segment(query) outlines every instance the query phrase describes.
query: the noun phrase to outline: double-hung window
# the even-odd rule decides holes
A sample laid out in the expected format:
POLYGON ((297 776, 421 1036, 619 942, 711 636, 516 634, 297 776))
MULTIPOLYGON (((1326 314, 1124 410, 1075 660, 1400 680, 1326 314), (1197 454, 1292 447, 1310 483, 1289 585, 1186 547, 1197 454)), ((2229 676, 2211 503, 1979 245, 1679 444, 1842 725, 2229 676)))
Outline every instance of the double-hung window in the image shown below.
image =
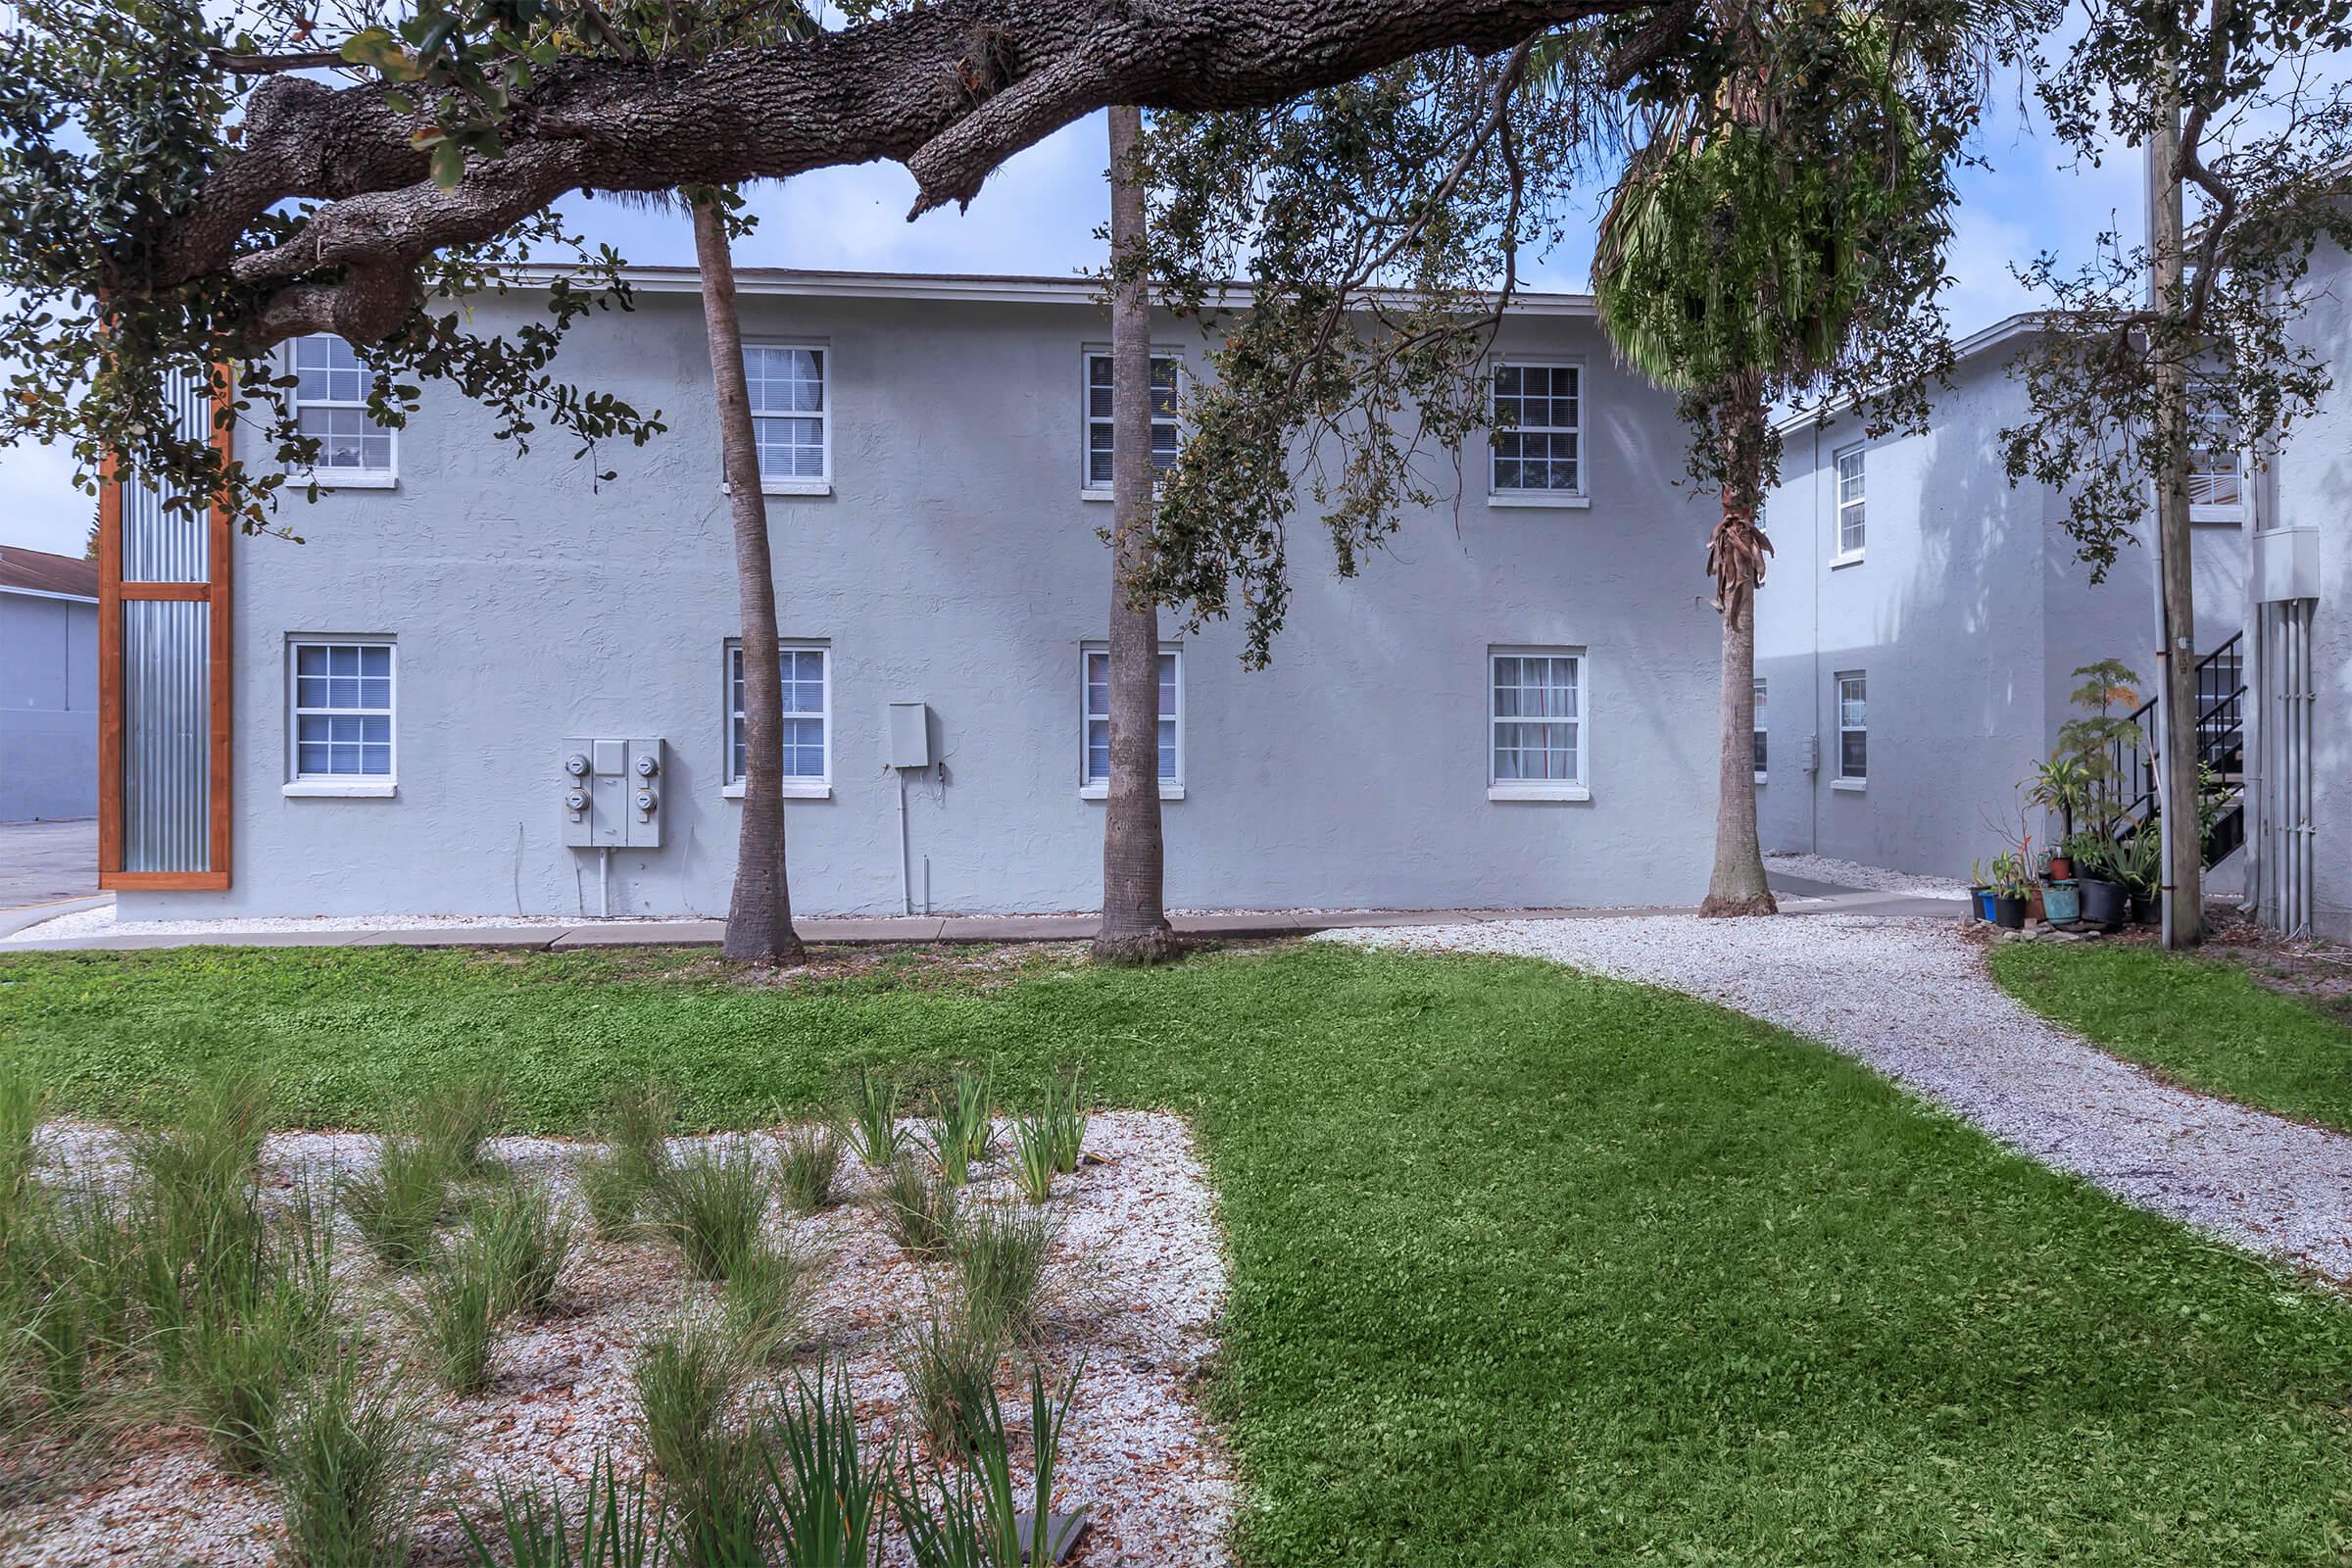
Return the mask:
POLYGON ((830 401, 827 384, 830 354, 823 346, 751 343, 744 346, 745 368, 762 489, 774 493, 812 493, 824 490, 830 482, 830 401))
POLYGON ((1585 494, 1581 367, 1571 364, 1508 363, 1495 368, 1493 390, 1494 427, 1490 460, 1491 499, 1535 500, 1550 504, 1581 502, 1585 494))
MULTIPOLYGON (((797 798, 820 798, 830 794, 829 709, 829 648, 819 644, 780 642, 783 794, 797 798)), ((740 640, 730 638, 724 647, 727 696, 725 795, 739 798, 745 791, 747 731, 744 664, 740 640)))
POLYGON ((1864 553, 1866 534, 1866 466, 1865 449, 1858 445, 1836 454, 1837 513, 1837 562, 1860 560, 1864 553))
POLYGON ((2233 448, 2192 446, 2187 453, 2186 476, 2191 521, 2239 522, 2244 516, 2244 485, 2240 454, 2233 448))
POLYGON ((391 795, 395 784, 395 647, 388 638, 298 638, 290 640, 289 738, 291 758, 286 793, 290 795, 391 795))
POLYGON ((1844 671, 1835 675, 1838 755, 1835 784, 1858 789, 1867 780, 1867 705, 1866 674, 1861 671, 1844 671))
MULTIPOLYGON (((1085 441, 1083 480, 1085 490, 1107 496, 1112 484, 1113 447, 1113 375, 1111 355, 1105 350, 1088 350, 1085 355, 1085 441)), ((1180 360, 1174 355, 1154 352, 1151 360, 1152 461, 1154 470, 1165 473, 1175 466, 1179 444, 1177 410, 1181 377, 1180 360)))
POLYGON ((1490 800, 1580 800, 1588 798, 1586 659, 1582 649, 1490 649, 1489 660, 1490 722, 1490 800))
POLYGON ((1764 782, 1767 774, 1768 758, 1767 708, 1767 681, 1759 678, 1752 681, 1752 771, 1756 782, 1764 782))
MULTIPOLYGON (((1109 654, 1103 647, 1082 649, 1082 760, 1081 794, 1091 799, 1107 796, 1110 771, 1109 654)), ((1182 660, 1181 649, 1163 648, 1157 657, 1157 776, 1162 799, 1182 799, 1184 790, 1182 660)))
POLYGON ((296 338, 287 350, 294 377, 293 410, 299 434, 318 443, 309 475, 322 485, 383 486, 392 483, 395 473, 395 432, 372 418, 367 407, 373 373, 361 364, 349 343, 337 336, 318 334, 296 338))

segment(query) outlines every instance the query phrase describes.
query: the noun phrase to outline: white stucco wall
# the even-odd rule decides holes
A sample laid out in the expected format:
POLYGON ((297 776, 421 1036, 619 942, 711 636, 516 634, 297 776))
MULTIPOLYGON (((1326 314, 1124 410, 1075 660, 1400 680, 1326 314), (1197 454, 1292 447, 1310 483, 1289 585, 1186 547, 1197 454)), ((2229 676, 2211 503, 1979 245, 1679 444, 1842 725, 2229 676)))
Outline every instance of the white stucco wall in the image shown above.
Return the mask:
MULTIPOLYGON (((283 518, 304 543, 261 536, 236 546, 235 883, 222 894, 124 894, 126 918, 215 913, 592 912, 596 858, 563 846, 561 741, 574 735, 662 736, 669 744, 665 847, 614 858, 614 913, 723 911, 739 808, 722 796, 722 645, 738 625, 705 339, 693 296, 669 294, 578 329, 559 373, 664 412, 668 435, 575 463, 556 436, 524 458, 484 436, 480 415, 441 394, 401 433, 397 489, 341 492, 283 518), (292 633, 390 635, 399 647, 398 795, 388 800, 287 799, 285 641, 292 633)), ((1184 636, 1186 797, 1165 806, 1169 902, 1177 907, 1595 905, 1696 900, 1710 854, 1717 623, 1700 597, 1704 510, 1674 487, 1682 442, 1670 401, 1615 367, 1591 320, 1544 317, 1511 320, 1501 347, 1584 358, 1590 509, 1490 508, 1480 467, 1465 505, 1417 514, 1354 581, 1338 581, 1311 511, 1292 530, 1295 602, 1270 671, 1242 670, 1235 627, 1184 636), (1591 801, 1503 804, 1488 800, 1487 650, 1519 643, 1589 650, 1591 801)), ((886 702, 929 702, 946 768, 913 788, 907 832, 937 910, 1062 910, 1099 904, 1102 806, 1079 796, 1080 643, 1101 638, 1108 602, 1107 507, 1080 499, 1081 349, 1107 336, 1099 307, 745 295, 746 334, 831 347, 834 494, 769 500, 782 632, 832 647, 833 794, 786 808, 795 906, 808 913, 898 910, 898 784, 882 763, 886 702)), ((1198 344, 1198 328, 1169 320, 1157 341, 1198 344)))

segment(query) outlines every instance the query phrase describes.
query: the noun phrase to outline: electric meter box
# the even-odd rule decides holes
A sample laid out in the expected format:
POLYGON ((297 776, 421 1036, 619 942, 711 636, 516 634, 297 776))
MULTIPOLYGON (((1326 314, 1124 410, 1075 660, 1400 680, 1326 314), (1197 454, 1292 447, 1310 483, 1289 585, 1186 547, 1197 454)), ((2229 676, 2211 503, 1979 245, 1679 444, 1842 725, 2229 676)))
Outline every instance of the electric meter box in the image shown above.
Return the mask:
POLYGON ((889 704, 889 765, 896 768, 925 768, 931 765, 929 739, 929 715, 927 704, 919 701, 898 701, 889 704))
POLYGON ((665 745, 660 738, 638 739, 576 737, 564 740, 560 761, 564 845, 587 849, 655 848, 662 844, 662 796, 667 786, 665 745))

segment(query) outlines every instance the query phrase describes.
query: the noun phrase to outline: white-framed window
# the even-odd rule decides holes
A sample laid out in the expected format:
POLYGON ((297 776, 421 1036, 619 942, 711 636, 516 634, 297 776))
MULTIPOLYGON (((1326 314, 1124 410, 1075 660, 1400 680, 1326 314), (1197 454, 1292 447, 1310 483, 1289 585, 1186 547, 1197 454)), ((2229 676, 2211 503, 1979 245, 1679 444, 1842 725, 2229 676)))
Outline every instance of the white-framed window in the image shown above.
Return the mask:
MULTIPOLYGON (((1107 797, 1110 769, 1109 654, 1102 645, 1085 645, 1081 651, 1082 721, 1081 794, 1089 799, 1107 797)), ((1181 647, 1163 646, 1158 655, 1157 767, 1160 795, 1164 801, 1184 798, 1184 690, 1181 647)))
POLYGON ((396 647, 391 637, 321 635, 288 638, 288 774, 284 792, 290 796, 391 796, 396 789, 396 647))
POLYGON ((299 433, 318 443, 307 477, 326 486, 387 486, 396 476, 396 431, 371 418, 367 406, 373 376, 343 338, 327 334, 314 334, 295 339, 287 347, 287 368, 294 378, 293 411, 299 433))
POLYGON ((1866 538, 1866 452, 1862 445, 1854 445, 1836 454, 1837 513, 1837 541, 1836 560, 1841 562, 1857 560, 1863 556, 1866 538))
MULTIPOLYGON (((820 643, 780 639, 778 647, 781 678, 783 794, 795 798, 821 798, 830 795, 830 647, 820 643)), ((745 793, 746 726, 745 675, 741 640, 728 638, 724 646, 726 708, 724 795, 738 799, 745 793)))
POLYGON ((762 489, 772 493, 820 492, 830 484, 830 350, 819 345, 751 342, 744 344, 745 371, 762 489))
POLYGON ((1867 778, 1867 683, 1864 671, 1845 671, 1835 674, 1838 748, 1836 784, 1858 788, 1867 778))
MULTIPOLYGON (((1108 349, 1091 348, 1084 352, 1084 444, 1082 477, 1083 490, 1107 496, 1113 481, 1112 359, 1108 349)), ((1152 459, 1153 469, 1162 473, 1174 467, 1180 446, 1177 414, 1182 375, 1180 356, 1154 348, 1151 361, 1152 459)))
POLYGON ((1761 677, 1752 681, 1752 769, 1755 781, 1760 783, 1765 781, 1768 768, 1767 681, 1761 677))
POLYGON ((2191 521, 2237 522, 2244 520, 2245 488, 2241 455, 2237 450, 2193 445, 2187 454, 2186 478, 2191 521))
POLYGON ((1585 452, 1582 446, 1582 366, 1576 363, 1508 361, 1494 368, 1492 397, 1493 430, 1490 458, 1490 498, 1543 501, 1549 504, 1575 503, 1586 495, 1585 452))
POLYGON ((1586 657, 1582 648, 1490 648, 1489 654, 1490 732, 1490 800, 1581 800, 1589 798, 1586 657))

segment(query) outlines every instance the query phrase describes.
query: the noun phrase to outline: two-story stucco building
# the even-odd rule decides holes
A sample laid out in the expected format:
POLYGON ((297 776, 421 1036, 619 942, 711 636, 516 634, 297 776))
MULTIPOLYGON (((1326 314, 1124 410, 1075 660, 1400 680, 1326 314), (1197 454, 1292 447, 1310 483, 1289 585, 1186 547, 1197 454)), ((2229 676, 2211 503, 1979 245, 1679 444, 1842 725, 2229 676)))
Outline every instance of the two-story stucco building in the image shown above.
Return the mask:
POLYGON ((87 818, 95 812, 98 794, 97 746, 97 570, 91 562, 12 546, 0 547, 0 821, 87 818))
MULTIPOLYGON (((2064 527, 2065 497, 2043 486, 2008 484, 1998 433, 2026 416, 2026 388, 2008 369, 2033 331, 2030 318, 2013 318, 1963 341, 1954 385, 1937 399, 1929 430, 1865 440, 1849 416, 1800 419, 1786 424, 1782 479, 1768 499, 1766 524, 1776 549, 1757 607, 1759 828, 1766 850, 1807 852, 1923 874, 1960 876, 2017 835, 2025 787, 2070 716, 2079 666, 2117 658, 2141 677, 2143 697, 2156 691, 2153 557, 2128 547, 2096 585, 2064 527)), ((2222 650, 2243 625, 2253 477, 2242 453, 2204 454, 2191 477, 2197 650, 2222 650)), ((2234 684, 2232 648, 2208 676, 2234 684)), ((2043 811, 2029 813, 2038 847, 2049 842, 2043 811)))
MULTIPOLYGON (((736 594, 705 335, 691 272, 643 270, 637 309, 579 325, 557 373, 664 414, 668 434, 577 462, 556 441, 520 457, 443 388, 400 430, 374 428, 348 349, 322 338, 290 347, 305 422, 322 437, 322 499, 284 517, 299 543, 165 514, 132 482, 108 507, 108 658, 122 716, 101 852, 124 918, 317 913, 659 914, 723 911, 735 857, 741 763, 736 594)), ((1466 454, 1461 503, 1418 513, 1353 581, 1335 577, 1307 512, 1294 539, 1295 599, 1270 670, 1243 669, 1236 628, 1169 629, 1163 665, 1161 760, 1170 904, 1190 907, 1569 906, 1690 901, 1703 889, 1711 843, 1717 627, 1699 568, 1708 506, 1677 486, 1683 438, 1670 398, 1614 364, 1585 298, 1526 295, 1509 312, 1495 349, 1495 390, 1517 421, 1499 449, 1466 454)), ((796 906, 810 912, 1082 910, 1099 903, 1103 749, 1099 648, 1108 603, 1106 313, 1082 280, 744 272, 741 299, 786 651, 788 842, 796 906)), ((1199 328, 1163 318, 1164 388, 1200 369, 1199 328)), ((524 304, 480 303, 484 325, 524 304)))

